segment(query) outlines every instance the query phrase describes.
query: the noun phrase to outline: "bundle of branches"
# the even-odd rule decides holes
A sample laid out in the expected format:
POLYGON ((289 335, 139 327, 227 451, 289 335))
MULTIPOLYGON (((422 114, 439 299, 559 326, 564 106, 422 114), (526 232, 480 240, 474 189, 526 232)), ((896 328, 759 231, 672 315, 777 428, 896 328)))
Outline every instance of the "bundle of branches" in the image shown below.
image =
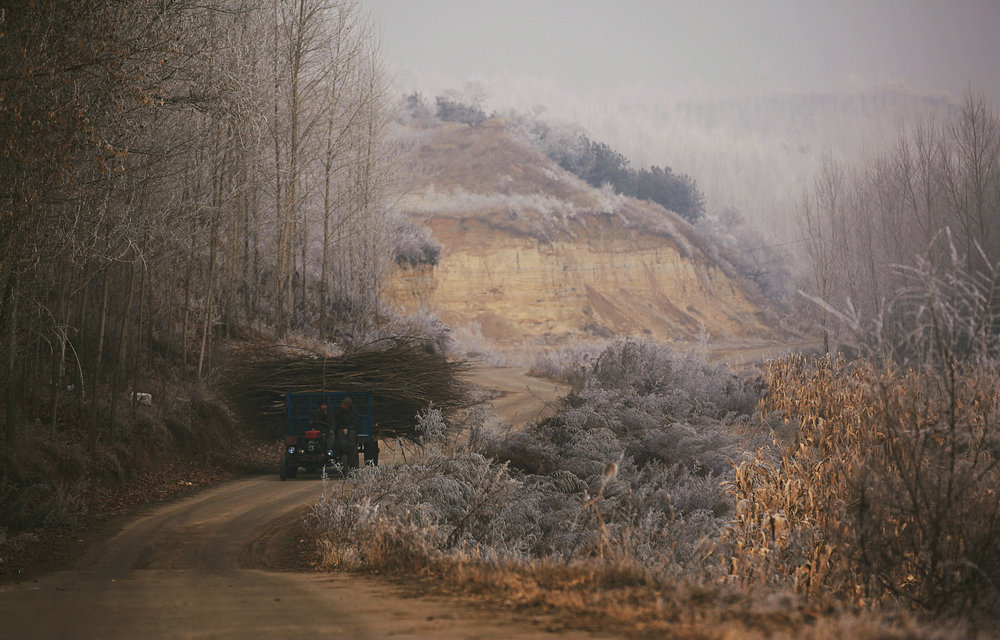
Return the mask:
POLYGON ((284 419, 284 397, 287 392, 340 392, 369 391, 373 393, 376 428, 381 437, 401 436, 413 439, 417 414, 432 404, 446 413, 469 404, 469 387, 458 378, 467 365, 449 359, 431 349, 423 337, 405 336, 379 340, 339 356, 331 357, 306 349, 283 346, 254 347, 240 351, 229 369, 228 382, 229 390, 244 418, 259 426, 272 425, 284 419))

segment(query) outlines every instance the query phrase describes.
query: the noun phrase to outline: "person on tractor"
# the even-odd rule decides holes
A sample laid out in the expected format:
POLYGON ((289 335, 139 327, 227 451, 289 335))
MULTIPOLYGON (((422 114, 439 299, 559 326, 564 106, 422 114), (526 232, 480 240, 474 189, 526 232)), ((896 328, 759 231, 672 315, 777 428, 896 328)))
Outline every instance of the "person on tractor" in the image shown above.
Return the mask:
POLYGON ((335 453, 340 457, 346 456, 346 468, 356 468, 358 464, 358 443, 357 436, 360 423, 360 416, 353 406, 351 398, 347 395, 342 401, 338 409, 334 412, 332 422, 336 437, 336 445, 335 453))
POLYGON ((333 438, 331 417, 328 411, 328 404, 325 400, 320 402, 316 409, 311 414, 307 424, 310 429, 320 430, 320 441, 326 445, 327 449, 327 457, 333 457, 333 438))
POLYGON ((320 430, 325 439, 330 429, 330 417, 328 411, 328 402, 322 401, 312 413, 307 424, 310 428, 320 430))

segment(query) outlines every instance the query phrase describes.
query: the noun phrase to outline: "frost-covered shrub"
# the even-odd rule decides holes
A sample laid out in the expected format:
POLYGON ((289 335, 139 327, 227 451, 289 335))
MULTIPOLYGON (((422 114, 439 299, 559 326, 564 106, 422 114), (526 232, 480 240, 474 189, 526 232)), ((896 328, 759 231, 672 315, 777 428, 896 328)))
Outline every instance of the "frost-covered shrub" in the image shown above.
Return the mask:
POLYGON ((743 448, 732 429, 738 418, 726 388, 734 384, 729 373, 649 343, 626 342, 609 347, 594 361, 574 387, 568 406, 553 418, 512 435, 488 435, 482 431, 483 414, 473 413, 453 422, 432 408, 419 415, 424 454, 409 465, 356 471, 339 489, 328 490, 314 512, 314 521, 324 541, 324 559, 329 566, 372 569, 413 564, 446 557, 506 560, 613 558, 660 573, 680 570, 694 559, 701 540, 718 536, 734 507, 719 485, 732 476, 731 460, 739 459, 743 448))
POLYGON ((328 488, 313 510, 312 520, 323 542, 324 562, 331 567, 375 569, 424 562, 447 552, 475 553, 478 557, 527 558, 533 544, 541 538, 535 492, 529 490, 524 479, 512 473, 507 466, 470 451, 449 455, 431 450, 416 463, 392 467, 368 467, 355 473, 339 487, 328 488))
POLYGON ((629 340, 610 346, 580 376, 567 400, 567 407, 549 420, 503 442, 495 443, 497 455, 536 473, 546 473, 560 467, 584 476, 596 473, 610 460, 626 455, 639 466, 652 462, 683 465, 693 473, 725 474, 729 467, 727 460, 738 457, 743 445, 730 427, 748 416, 755 404, 759 386, 756 381, 737 377, 692 355, 679 354, 660 345, 629 340))
POLYGON ((452 334, 457 351, 463 354, 466 359, 482 362, 495 366, 511 366, 509 357, 505 354, 503 349, 491 339, 483 335, 481 326, 478 322, 456 326, 452 334))
POLYGON ((440 355, 449 354, 455 346, 450 327, 440 320, 435 312, 420 311, 411 315, 400 315, 383 309, 382 318, 388 320, 376 326, 354 328, 356 332, 351 335, 338 334, 338 338, 345 347, 354 348, 364 348, 379 341, 404 339, 420 341, 428 352, 440 355))
POLYGON ((575 342, 571 345, 556 349, 543 351, 535 354, 531 367, 531 374, 540 377, 546 377, 565 381, 576 384, 582 381, 592 363, 607 346, 607 340, 599 343, 585 343, 575 342))
POLYGON ((418 435, 418 442, 425 444, 442 443, 448 434, 448 429, 440 410, 436 408, 431 404, 425 411, 417 416, 417 424, 416 431, 418 435))
POLYGON ((756 379, 736 377, 723 368, 649 342, 623 341, 607 348, 579 373, 565 408, 553 417, 521 432, 487 442, 487 453, 528 474, 559 477, 561 484, 582 483, 587 497, 602 493, 602 516, 610 536, 618 535, 618 544, 636 553, 651 554, 657 543, 669 539, 674 554, 689 554, 699 538, 717 533, 732 510, 732 500, 720 490, 720 483, 732 476, 732 462, 741 459, 747 443, 736 433, 754 408, 760 387, 756 379), (601 474, 610 461, 618 466, 614 481, 604 485, 601 474))
POLYGON ((394 253, 394 260, 399 266, 408 265, 412 268, 422 265, 435 266, 440 258, 441 246, 432 236, 428 229, 400 215, 390 220, 391 228, 390 234, 394 253))

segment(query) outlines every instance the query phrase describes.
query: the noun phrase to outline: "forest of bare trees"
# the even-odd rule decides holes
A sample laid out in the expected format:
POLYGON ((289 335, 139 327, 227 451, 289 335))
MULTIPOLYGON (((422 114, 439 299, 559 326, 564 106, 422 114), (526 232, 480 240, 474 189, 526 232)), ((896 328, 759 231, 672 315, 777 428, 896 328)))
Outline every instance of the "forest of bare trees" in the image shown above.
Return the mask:
POLYGON ((921 121, 900 134, 894 146, 872 154, 856 168, 826 157, 811 189, 804 194, 801 205, 803 240, 812 281, 807 295, 818 304, 828 351, 839 343, 867 351, 921 361, 943 357, 961 360, 997 355, 1000 309, 997 268, 1000 264, 1000 113, 983 97, 970 92, 964 97, 958 117, 952 122, 921 121))
POLYGON ((389 117, 377 42, 357 0, 145 0, 135 1, 61 0, 44 4, 14 2, 0 10, 0 48, 0 324, 5 441, 11 447, 27 419, 38 419, 56 429, 60 397, 72 392, 86 418, 87 441, 93 448, 134 394, 145 370, 192 383, 210 375, 219 338, 247 328, 284 336, 294 331, 325 337, 338 320, 371 318, 392 254, 386 250, 385 195, 392 170, 383 135, 389 117))

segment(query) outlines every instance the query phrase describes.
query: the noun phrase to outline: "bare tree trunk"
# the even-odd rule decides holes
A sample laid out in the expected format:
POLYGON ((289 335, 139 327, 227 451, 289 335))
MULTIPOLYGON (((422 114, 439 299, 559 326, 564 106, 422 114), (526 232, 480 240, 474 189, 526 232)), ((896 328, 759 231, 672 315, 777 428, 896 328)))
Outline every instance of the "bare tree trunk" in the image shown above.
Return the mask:
POLYGON ((274 198, 277 239, 276 255, 277 261, 274 277, 274 325, 278 338, 284 338, 287 332, 286 312, 284 305, 285 270, 287 270, 285 244, 287 240, 287 232, 285 204, 283 193, 281 141, 281 131, 278 125, 281 121, 279 114, 279 104, 281 96, 281 76, 279 72, 280 44, 280 23, 278 5, 278 0, 275 0, 273 19, 273 109, 272 138, 274 149, 274 173, 275 187, 274 198))
POLYGON ((144 319, 143 311, 147 285, 147 270, 140 262, 140 267, 141 271, 140 275, 138 319, 135 341, 135 346, 132 351, 132 356, 130 364, 131 392, 131 397, 130 416, 134 420, 136 413, 138 385, 139 354, 143 351, 141 342, 143 337, 144 319))
POLYGON ((59 390, 63 383, 68 324, 69 303, 68 299, 70 287, 69 274, 64 273, 57 303, 55 325, 53 329, 54 337, 54 343, 52 347, 52 356, 49 407, 50 415, 50 437, 55 437, 55 429, 58 417, 58 398, 59 390))
POLYGON ((96 448, 98 437, 98 420, 97 411, 98 387, 102 370, 104 343, 106 328, 109 292, 109 275, 110 267, 105 267, 103 274, 101 305, 98 332, 98 340, 91 386, 90 419, 90 426, 88 438, 88 448, 91 452, 96 448))
POLYGON ((11 275, 6 284, 3 300, 3 308, 5 319, 7 358, 5 365, 5 391, 6 411, 5 442, 8 450, 12 449, 15 443, 19 424, 16 393, 17 381, 16 372, 18 346, 17 333, 17 315, 18 311, 17 298, 16 275, 11 275))
MULTIPOLYGON (((81 340, 79 350, 74 350, 77 366, 75 367, 74 390, 78 404, 82 411, 82 404, 85 394, 85 382, 83 372, 83 362, 86 360, 85 351, 81 340)), ((78 333, 82 340, 86 340, 88 320, 88 306, 90 287, 86 282, 87 278, 85 274, 84 279, 85 284, 82 289, 78 318, 77 317, 78 333)))
POLYGON ((115 430, 117 408, 120 390, 123 384, 122 380, 126 363, 128 338, 128 334, 134 297, 135 281, 135 262, 129 264, 128 291, 125 306, 122 313, 117 354, 112 377, 112 386, 110 402, 109 422, 111 429, 115 430))
POLYGON ((215 269, 218 235, 218 217, 213 215, 210 234, 210 247, 207 274, 206 306, 202 330, 201 344, 196 377, 200 382, 202 378, 207 349, 209 348, 209 336, 211 328, 211 320, 214 309, 213 305, 215 294, 214 289, 215 279, 215 269))
POLYGON ((331 192, 332 168, 331 163, 327 162, 324 167, 325 173, 322 254, 320 271, 319 296, 319 340, 326 340, 327 336, 328 277, 330 243, 331 237, 330 219, 332 212, 331 192))
POLYGON ((181 338, 182 366, 183 376, 187 381, 189 368, 188 357, 189 353, 188 344, 189 325, 191 310, 191 294, 197 237, 195 221, 192 216, 190 223, 190 242, 184 280, 184 295, 183 314, 181 326, 181 338))
POLYGON ((298 207, 297 196, 299 146, 299 95, 300 91, 299 76, 302 70, 302 47, 303 27, 302 22, 305 0, 300 0, 298 4, 299 8, 295 23, 294 44, 292 44, 291 77, 289 88, 291 105, 290 112, 290 144, 288 158, 288 176, 286 192, 287 196, 285 230, 287 278, 285 296, 281 303, 285 305, 290 327, 291 315, 294 309, 294 276, 295 268, 294 241, 298 207))

